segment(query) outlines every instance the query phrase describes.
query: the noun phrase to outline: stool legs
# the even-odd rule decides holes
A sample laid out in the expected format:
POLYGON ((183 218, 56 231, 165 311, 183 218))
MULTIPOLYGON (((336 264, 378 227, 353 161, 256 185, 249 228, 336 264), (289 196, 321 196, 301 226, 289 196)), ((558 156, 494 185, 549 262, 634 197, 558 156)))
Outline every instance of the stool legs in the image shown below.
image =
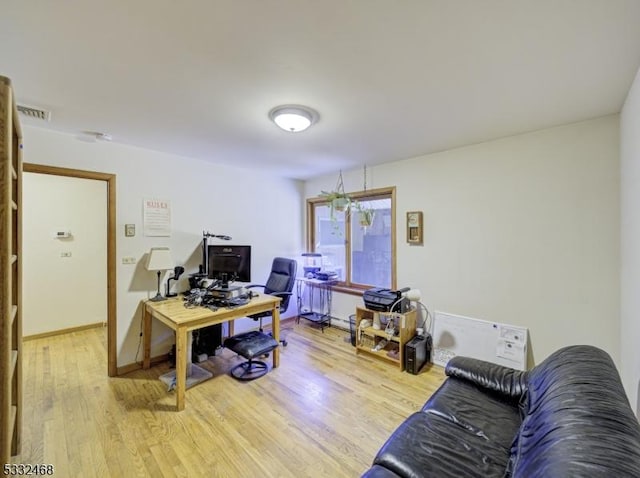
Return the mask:
POLYGON ((244 381, 249 381, 260 377, 264 375, 268 372, 268 366, 265 362, 257 360, 249 359, 248 361, 240 363, 231 369, 230 374, 236 379, 244 381))

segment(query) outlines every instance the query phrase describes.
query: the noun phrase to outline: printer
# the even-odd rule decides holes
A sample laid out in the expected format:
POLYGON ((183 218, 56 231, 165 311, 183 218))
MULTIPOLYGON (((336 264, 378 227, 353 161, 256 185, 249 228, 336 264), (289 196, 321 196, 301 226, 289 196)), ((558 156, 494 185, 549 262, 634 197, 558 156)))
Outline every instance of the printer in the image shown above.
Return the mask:
POLYGON ((374 288, 364 291, 363 296, 363 300, 366 308, 370 310, 381 312, 397 312, 404 313, 408 311, 410 306, 407 298, 403 297, 403 294, 411 289, 407 287, 399 290, 394 290, 382 288, 374 288), (397 301, 397 305, 393 306, 397 301))

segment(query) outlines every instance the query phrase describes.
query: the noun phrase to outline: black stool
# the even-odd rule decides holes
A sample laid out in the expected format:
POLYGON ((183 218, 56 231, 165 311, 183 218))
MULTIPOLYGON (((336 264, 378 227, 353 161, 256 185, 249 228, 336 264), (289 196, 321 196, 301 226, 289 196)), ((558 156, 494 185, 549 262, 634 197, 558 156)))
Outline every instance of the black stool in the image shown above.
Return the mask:
POLYGON ((247 362, 242 362, 231 369, 230 374, 237 379, 246 381, 255 379, 264 375, 268 372, 268 366, 265 362, 258 360, 254 360, 254 357, 259 357, 269 353, 278 347, 278 343, 272 336, 259 331, 249 331, 227 338, 224 342, 224 347, 229 349, 247 359, 247 362))

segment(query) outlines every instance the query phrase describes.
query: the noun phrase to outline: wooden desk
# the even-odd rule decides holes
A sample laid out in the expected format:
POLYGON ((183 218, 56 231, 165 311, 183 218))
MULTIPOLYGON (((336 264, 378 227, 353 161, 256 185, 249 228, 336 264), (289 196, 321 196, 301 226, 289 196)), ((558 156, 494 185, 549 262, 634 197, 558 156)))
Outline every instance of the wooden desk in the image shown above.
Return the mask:
MULTIPOLYGON (((280 319, 279 308, 280 298, 264 294, 253 298, 248 304, 231 309, 221 308, 214 312, 205 307, 185 308, 183 298, 179 297, 157 302, 145 301, 144 306, 143 339, 144 353, 143 368, 148 369, 150 365, 152 318, 157 319, 175 331, 176 339, 176 406, 178 411, 184 410, 185 404, 185 396, 188 358, 187 353, 187 335, 190 331, 207 326, 229 322, 229 336, 233 335, 233 320, 261 312, 270 311, 272 315, 272 333, 275 340, 279 340, 280 319)), ((279 367, 279 349, 277 348, 272 353, 273 367, 279 367)))

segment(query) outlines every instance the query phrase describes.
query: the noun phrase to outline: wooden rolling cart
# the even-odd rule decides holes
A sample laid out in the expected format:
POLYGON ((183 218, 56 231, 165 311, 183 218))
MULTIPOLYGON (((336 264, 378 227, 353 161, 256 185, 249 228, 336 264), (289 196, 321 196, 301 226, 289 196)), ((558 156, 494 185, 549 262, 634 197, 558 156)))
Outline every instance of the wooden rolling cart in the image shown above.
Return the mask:
POLYGON ((386 332, 383 324, 380 329, 374 328, 374 323, 384 322, 384 318, 390 315, 384 312, 378 312, 358 306, 356 309, 355 324, 356 342, 355 348, 357 354, 363 353, 397 365, 402 372, 405 368, 404 357, 404 352, 405 344, 415 336, 416 326, 416 310, 412 309, 403 314, 390 314, 396 316, 398 335, 391 335, 386 332), (381 341, 386 339, 388 344, 379 350, 373 350, 381 341), (372 324, 366 327, 361 327, 361 321, 366 319, 372 324), (393 350, 397 350, 398 354, 389 354, 393 350))

